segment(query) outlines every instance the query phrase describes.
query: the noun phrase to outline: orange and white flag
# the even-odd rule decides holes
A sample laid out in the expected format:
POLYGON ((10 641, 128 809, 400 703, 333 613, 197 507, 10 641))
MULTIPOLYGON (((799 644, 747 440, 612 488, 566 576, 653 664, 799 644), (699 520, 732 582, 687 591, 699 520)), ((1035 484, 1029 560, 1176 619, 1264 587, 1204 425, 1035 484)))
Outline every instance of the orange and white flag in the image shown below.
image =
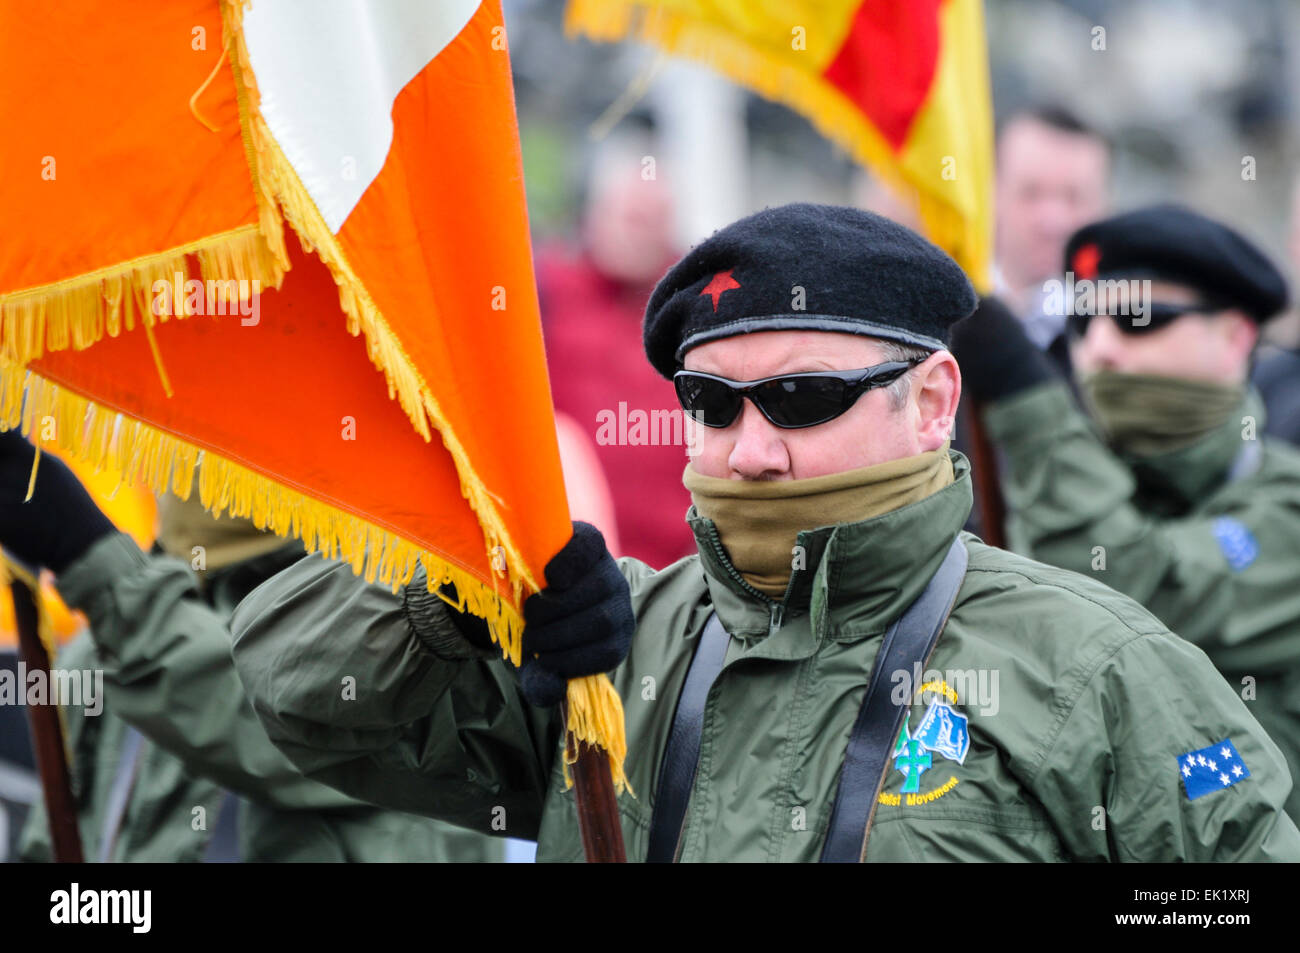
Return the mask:
MULTIPOLYGON (((509 58, 499 0, 312 0, 180 0, 140 4, 63 0, 0 6, 0 204, 8 226, 0 237, 0 422, 93 467, 187 497, 196 471, 202 503, 350 561, 355 570, 397 587, 423 563, 433 590, 454 583, 458 605, 486 618, 506 653, 518 663, 522 600, 544 582, 542 568, 571 536, 534 284, 509 58)), ((570 687, 570 726, 622 762, 622 708, 602 676, 570 687)))

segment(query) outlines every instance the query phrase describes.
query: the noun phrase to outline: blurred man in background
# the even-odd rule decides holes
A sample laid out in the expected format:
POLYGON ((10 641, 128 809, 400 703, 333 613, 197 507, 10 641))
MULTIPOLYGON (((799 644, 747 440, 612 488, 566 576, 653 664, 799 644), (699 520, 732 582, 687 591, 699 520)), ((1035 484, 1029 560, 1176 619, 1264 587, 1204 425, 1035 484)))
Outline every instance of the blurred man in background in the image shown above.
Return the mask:
MULTIPOLYGON (((1256 247, 1230 228, 1178 206, 1155 206, 1091 224, 1074 235, 1067 244, 1064 270, 1074 273, 1078 293, 1068 304, 1072 359, 1092 422, 1079 410, 1057 373, 1015 320, 1001 311, 984 311, 955 331, 954 346, 966 386, 983 404, 988 433, 1005 455, 1002 484, 1009 511, 1009 548, 1094 577, 1141 602, 1174 632, 1205 650, 1286 755, 1294 778, 1300 780, 1300 515, 1300 455, 1284 444, 1263 438, 1263 406, 1247 381, 1260 326, 1286 308, 1287 288, 1283 276, 1256 247), (1081 308, 1090 287, 1096 306, 1081 308)), ((1292 788, 1288 812, 1300 818, 1300 787, 1292 788)))
MULTIPOLYGON (((1111 151, 1109 140, 1065 107, 1044 103, 1011 112, 1000 124, 996 144, 996 233, 993 295, 981 298, 980 311, 1010 312, 1020 319, 1030 340, 1052 358, 1060 372, 1069 379, 1070 369, 1064 313, 1050 302, 1046 286, 1061 277, 1061 263, 1066 241, 1080 227, 1104 214, 1109 202, 1111 151)), ((855 203, 915 229, 920 226, 914 198, 889 191, 873 178, 860 174, 855 181, 855 203)), ((980 505, 972 510, 967 529, 988 540, 999 540, 996 529, 984 524, 991 516, 996 522, 1002 511, 999 486, 986 486, 982 468, 972 475, 980 505)), ((978 442, 969 417, 969 399, 958 410, 953 447, 979 460, 978 442)))
POLYGON ((616 139, 597 149, 589 176, 580 248, 545 245, 537 250, 537 273, 549 370, 556 410, 575 419, 595 443, 595 453, 611 489, 621 548, 610 539, 611 550, 662 568, 693 551, 693 541, 683 517, 691 502, 679 477, 686 458, 681 413, 672 387, 645 364, 640 345, 640 322, 651 290, 677 256, 671 191, 654 166, 649 140, 616 139))
POLYGON ((1029 338, 1060 363, 1065 362, 1064 317, 1045 308, 1044 283, 1059 276, 1065 241, 1082 226, 1103 216, 1109 203, 1110 147, 1107 140, 1066 108, 1055 105, 1042 105, 1014 112, 1003 121, 996 141, 996 230, 994 291, 1023 322, 1029 338))
MULTIPOLYGON (((1259 347, 1251 382, 1259 389, 1267 411, 1266 433, 1300 446, 1300 352, 1300 310, 1294 307, 1270 324, 1266 340, 1259 347)), ((1289 259, 1293 274, 1300 273, 1300 179, 1296 179, 1292 189, 1290 209, 1289 259)))

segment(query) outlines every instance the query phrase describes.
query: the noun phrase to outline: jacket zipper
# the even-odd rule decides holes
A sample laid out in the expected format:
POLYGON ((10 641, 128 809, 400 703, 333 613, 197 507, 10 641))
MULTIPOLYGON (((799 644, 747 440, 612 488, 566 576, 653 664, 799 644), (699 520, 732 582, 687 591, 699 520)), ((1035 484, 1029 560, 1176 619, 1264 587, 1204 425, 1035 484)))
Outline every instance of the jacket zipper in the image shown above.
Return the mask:
MULTIPOLYGON (((785 601, 789 596, 794 584, 793 571, 784 596, 779 602, 749 584, 731 563, 722 546, 715 527, 710 527, 709 540, 720 565, 727 568, 730 576, 744 589, 769 605, 769 638, 778 631, 783 621, 785 609, 785 601)), ((674 863, 679 861, 683 850, 686 830, 689 825, 691 816, 689 800, 679 831, 674 856, 674 863)), ((694 789, 699 777, 692 779, 690 800, 694 799, 694 789)))
POLYGON ((771 606, 771 613, 769 631, 769 638, 778 630, 783 620, 784 610, 784 603, 773 602, 771 606))
POLYGON ((731 564, 722 546, 715 528, 711 528, 709 534, 710 542, 721 565, 727 567, 732 578, 747 591, 769 605, 769 638, 778 631, 783 621, 785 608, 784 598, 788 598, 794 583, 793 571, 783 600, 779 602, 749 584, 731 564))
POLYGON ((770 638, 780 627, 783 621, 786 603, 789 599, 795 583, 795 572, 792 567, 790 579, 785 592, 780 602, 772 601, 770 622, 768 634, 770 638))

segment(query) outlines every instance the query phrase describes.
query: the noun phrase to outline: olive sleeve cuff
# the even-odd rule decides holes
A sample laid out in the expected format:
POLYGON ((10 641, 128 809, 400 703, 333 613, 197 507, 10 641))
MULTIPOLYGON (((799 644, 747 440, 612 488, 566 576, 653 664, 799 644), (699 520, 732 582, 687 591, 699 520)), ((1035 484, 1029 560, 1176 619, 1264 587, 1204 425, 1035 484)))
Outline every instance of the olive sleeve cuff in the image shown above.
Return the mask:
POLYGON ((472 617, 466 617, 458 623, 455 610, 434 592, 428 591, 426 571, 418 565, 410 581, 404 588, 403 599, 404 613, 419 643, 431 654, 441 659, 454 661, 501 658, 500 650, 491 644, 485 621, 472 617), (470 639, 462 628, 471 628, 477 634, 481 628, 481 639, 470 639))
POLYGON ((984 408, 983 416, 991 438, 1014 460, 1040 451, 1045 444, 1058 442, 1065 437, 1092 433, 1087 420, 1077 406, 1066 384, 1058 378, 1008 396, 984 408))
POLYGON ((104 592, 113 581, 144 568, 149 564, 149 558, 128 534, 115 531, 95 541, 56 576, 56 587, 65 603, 72 608, 86 611, 94 597, 104 592))

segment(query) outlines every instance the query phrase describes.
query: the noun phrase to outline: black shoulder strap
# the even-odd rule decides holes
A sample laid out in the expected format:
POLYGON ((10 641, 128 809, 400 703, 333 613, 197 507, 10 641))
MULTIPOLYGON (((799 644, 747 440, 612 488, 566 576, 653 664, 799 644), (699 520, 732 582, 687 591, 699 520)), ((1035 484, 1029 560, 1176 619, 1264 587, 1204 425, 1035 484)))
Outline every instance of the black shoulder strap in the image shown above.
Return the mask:
POLYGON ((890 756, 912 698, 895 702, 891 688, 892 672, 913 672, 918 662, 923 671, 951 611, 966 570, 968 557, 964 544, 956 538, 942 564, 918 598, 885 633, 869 680, 867 693, 850 736, 821 862, 857 863, 864 859, 871 825, 890 756))
POLYGON ((721 669, 730 637, 714 611, 708 620, 699 641, 679 699, 661 767, 651 825, 647 862, 670 863, 674 860, 696 771, 701 741, 703 716, 708 694, 717 675, 721 669))

